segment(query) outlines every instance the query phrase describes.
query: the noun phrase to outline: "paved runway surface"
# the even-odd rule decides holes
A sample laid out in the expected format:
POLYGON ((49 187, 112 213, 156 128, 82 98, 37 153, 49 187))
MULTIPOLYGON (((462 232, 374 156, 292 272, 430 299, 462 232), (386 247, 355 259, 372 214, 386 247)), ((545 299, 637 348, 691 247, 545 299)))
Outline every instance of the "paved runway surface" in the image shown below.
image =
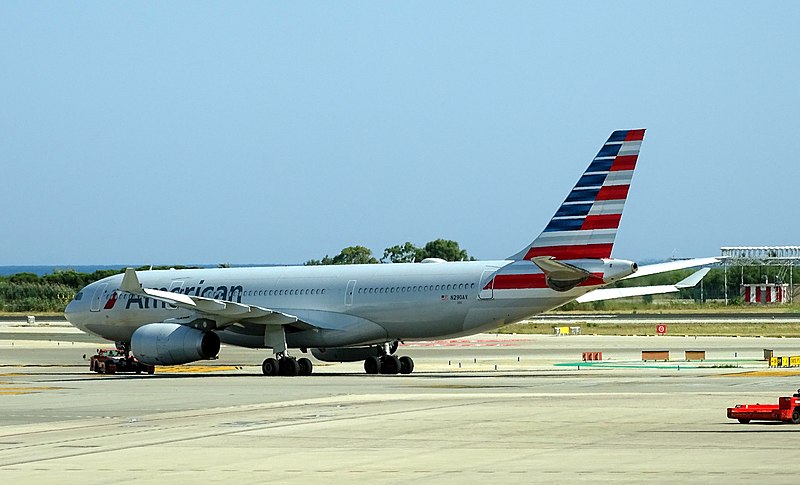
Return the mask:
POLYGON ((725 408, 739 402, 772 402, 800 387, 800 370, 768 370, 762 359, 764 347, 785 355, 800 354, 800 339, 481 335, 452 341, 415 343, 399 351, 414 358, 418 368, 412 376, 364 376, 360 363, 317 365, 311 378, 264 378, 258 367, 266 352, 224 347, 219 360, 202 365, 160 370, 154 375, 97 375, 89 372, 83 356, 92 354, 98 343, 66 327, 4 327, 0 328, 0 482, 105 483, 116 481, 190 483, 287 481, 291 483, 373 481, 390 483, 417 480, 438 483, 500 481, 514 483, 620 482, 787 483, 793 480, 794 435, 800 426, 752 423, 744 426, 725 418, 725 408), (684 350, 707 350, 707 362, 640 363, 642 349, 669 349, 673 359, 682 360, 684 350), (580 362, 581 351, 603 351, 605 362, 591 366, 580 362))

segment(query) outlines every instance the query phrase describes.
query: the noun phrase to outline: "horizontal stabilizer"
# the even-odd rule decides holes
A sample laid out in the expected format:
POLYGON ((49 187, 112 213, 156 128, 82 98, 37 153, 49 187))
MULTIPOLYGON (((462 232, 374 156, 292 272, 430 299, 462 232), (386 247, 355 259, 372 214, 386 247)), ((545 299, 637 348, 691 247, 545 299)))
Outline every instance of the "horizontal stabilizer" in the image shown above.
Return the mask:
POLYGON ((688 288, 696 286, 706 275, 710 270, 710 268, 704 268, 675 284, 676 288, 688 288))
POLYGON ((667 272, 676 270, 709 265, 720 262, 717 258, 711 257, 706 258, 699 258, 666 262, 649 265, 639 266, 636 272, 622 279, 633 278, 667 272))
POLYGON ((630 297, 669 293, 676 292, 684 288, 695 287, 710 270, 710 268, 705 268, 697 271, 688 277, 673 285, 662 285, 635 287, 617 288, 603 288, 592 291, 576 299, 577 302, 581 303, 630 297))

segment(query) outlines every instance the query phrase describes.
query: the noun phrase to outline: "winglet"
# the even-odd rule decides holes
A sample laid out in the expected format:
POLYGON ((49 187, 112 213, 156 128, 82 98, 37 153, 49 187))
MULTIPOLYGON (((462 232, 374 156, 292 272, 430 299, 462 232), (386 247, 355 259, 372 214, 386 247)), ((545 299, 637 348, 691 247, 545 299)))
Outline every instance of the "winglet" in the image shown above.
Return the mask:
POLYGON ((142 288, 135 270, 129 267, 130 268, 126 268, 122 281, 120 285, 120 290, 125 291, 129 293, 140 294, 142 293, 142 288))

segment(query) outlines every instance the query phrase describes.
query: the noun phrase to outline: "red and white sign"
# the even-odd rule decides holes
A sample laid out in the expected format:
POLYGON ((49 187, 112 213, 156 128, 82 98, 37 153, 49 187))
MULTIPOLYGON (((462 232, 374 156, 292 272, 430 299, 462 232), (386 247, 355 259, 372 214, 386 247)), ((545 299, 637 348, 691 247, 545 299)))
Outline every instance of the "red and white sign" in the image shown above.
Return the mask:
POLYGON ((656 328, 657 333, 661 335, 666 334, 667 330, 667 329, 666 325, 662 324, 658 324, 656 328))

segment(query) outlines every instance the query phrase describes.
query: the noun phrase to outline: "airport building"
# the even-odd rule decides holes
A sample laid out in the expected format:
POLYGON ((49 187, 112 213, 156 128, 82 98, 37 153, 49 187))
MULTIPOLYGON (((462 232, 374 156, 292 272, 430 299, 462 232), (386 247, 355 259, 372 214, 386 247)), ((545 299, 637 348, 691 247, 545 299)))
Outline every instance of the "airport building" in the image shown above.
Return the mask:
POLYGON ((756 304, 760 303, 763 304, 776 303, 780 304, 789 303, 791 300, 790 285, 786 284, 766 283, 764 284, 747 284, 741 285, 741 292, 742 300, 746 303, 756 304))
POLYGON ((783 304, 792 302, 797 292, 794 283, 794 266, 800 265, 800 246, 743 246, 739 247, 721 247, 721 258, 725 272, 725 301, 728 302, 728 277, 740 276, 740 295, 743 302, 755 304, 783 304), (767 277, 763 282, 745 282, 744 268, 749 266, 764 266, 777 267, 778 271, 773 276, 774 281, 770 282, 767 277), (740 267, 740 275, 729 275, 730 267, 740 267))

